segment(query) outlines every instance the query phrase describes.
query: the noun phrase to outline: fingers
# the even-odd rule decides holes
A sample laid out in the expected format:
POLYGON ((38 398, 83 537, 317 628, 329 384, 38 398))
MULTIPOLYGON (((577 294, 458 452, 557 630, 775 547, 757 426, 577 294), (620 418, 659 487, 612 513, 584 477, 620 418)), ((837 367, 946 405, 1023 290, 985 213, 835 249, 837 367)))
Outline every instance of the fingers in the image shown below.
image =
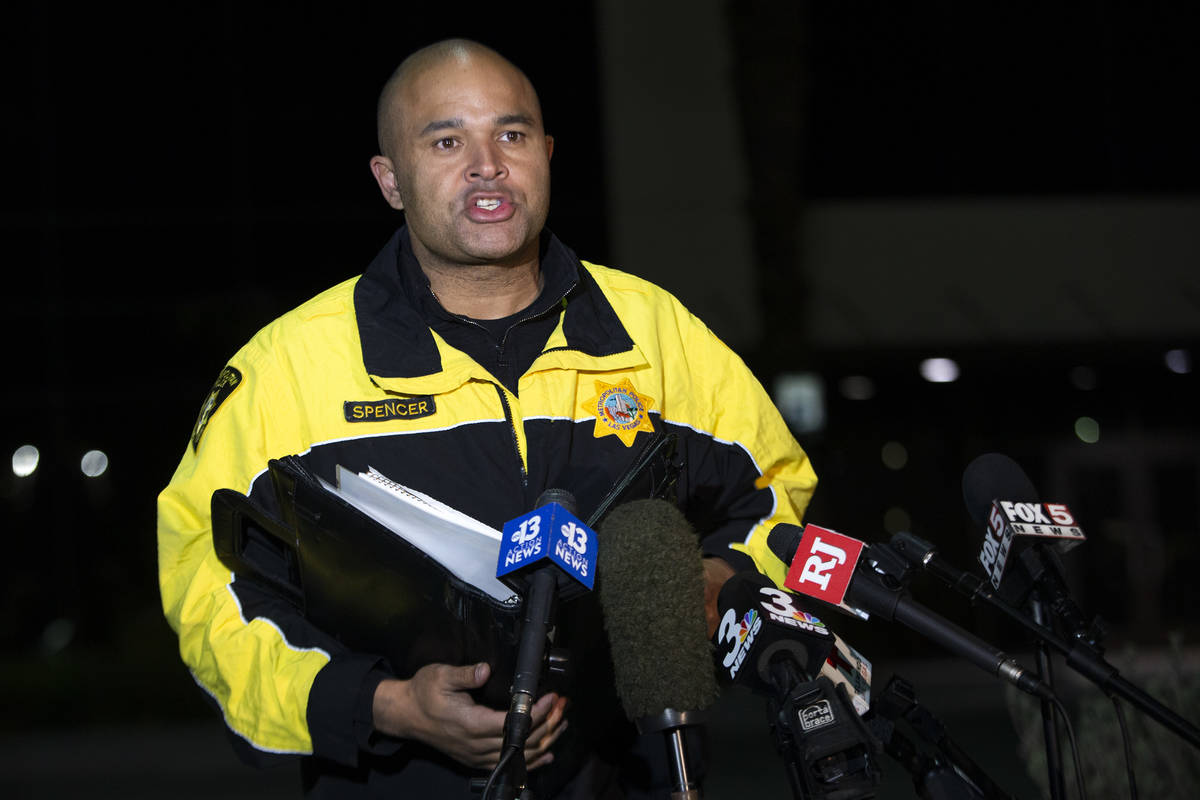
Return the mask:
POLYGON ((453 696, 450 702, 443 707, 440 716, 444 725, 452 731, 456 729, 459 734, 469 736, 477 740, 489 742, 494 739, 497 752, 507 713, 477 704, 466 693, 460 693, 453 696))
POLYGON ((478 688, 486 683, 490 675, 490 666, 485 663, 455 667, 443 665, 439 676, 441 701, 438 705, 437 716, 445 723, 458 726, 459 731, 478 738, 499 736, 506 713, 477 704, 469 693, 470 689, 478 688))
POLYGON ((502 737, 485 737, 463 740, 459 740, 456 744, 459 749, 459 753, 452 753, 457 760, 470 767, 477 768, 494 768, 498 762, 502 749, 502 737))
POLYGON ((484 768, 497 763, 502 744, 504 713, 476 703, 468 690, 485 684, 491 669, 485 664, 458 666, 431 664, 420 669, 407 683, 412 699, 403 716, 405 737, 423 741, 467 766, 484 768))
POLYGON ((448 690, 455 691, 482 687, 487 681, 490 676, 490 667, 485 661, 475 664, 460 666, 443 666, 443 676, 448 690))
MULTIPOLYGON (((469 690, 484 686, 492 673, 486 662, 462 666, 439 664, 425 665, 408 681, 396 681, 398 700, 391 704, 385 703, 392 695, 376 690, 376 726, 382 730, 382 710, 405 723, 393 725, 394 734, 423 741, 469 767, 492 768, 497 764, 502 750, 505 712, 476 703, 469 690)), ((530 715, 531 731, 526 740, 525 757, 528 770, 544 766, 554 759, 550 750, 567 726, 565 715, 568 699, 549 692, 533 705, 530 715)))
POLYGON ((559 696, 554 693, 549 693, 538 700, 531 709, 531 731, 527 740, 533 741, 545 735, 556 727, 563 719, 568 698, 559 696))
MULTIPOLYGON (((569 703, 568 698, 551 693, 540 698, 531 710, 531 720, 534 726, 526 740, 524 753, 529 771, 550 764, 555 759, 550 749, 566 729, 568 724, 564 714, 569 703)), ((502 750, 502 739, 498 737, 475 738, 471 743, 476 754, 474 766, 495 767, 502 750)), ((494 712, 502 717, 504 712, 494 712)))
POLYGON ((525 747, 525 757, 528 765, 527 769, 532 770, 550 763, 554 760, 554 754, 549 750, 568 726, 565 721, 548 735, 537 741, 535 745, 525 747))
POLYGON ((530 770, 549 764, 554 759, 550 749, 569 725, 564 715, 569 699, 549 694, 539 700, 534 707, 534 720, 535 726, 528 737, 525 752, 525 757, 530 770))
POLYGON ((542 724, 555 703, 560 699, 556 693, 552 692, 548 692, 536 701, 530 709, 532 727, 535 728, 542 724))

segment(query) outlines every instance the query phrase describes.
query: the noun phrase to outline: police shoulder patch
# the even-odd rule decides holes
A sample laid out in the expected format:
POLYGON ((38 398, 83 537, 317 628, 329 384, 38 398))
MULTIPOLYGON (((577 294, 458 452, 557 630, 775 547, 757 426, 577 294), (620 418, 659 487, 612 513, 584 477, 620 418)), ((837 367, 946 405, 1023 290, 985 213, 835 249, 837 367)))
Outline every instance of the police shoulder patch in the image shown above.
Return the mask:
POLYGON ((193 430, 191 439, 193 450, 197 450, 204 432, 212 416, 219 407, 242 382, 242 374, 234 367, 227 365, 223 369, 203 405, 193 430))
POLYGON ((373 401, 344 401, 344 414, 346 422, 367 422, 397 419, 414 419, 429 416, 436 412, 436 405, 433 395, 427 396, 410 396, 373 401))

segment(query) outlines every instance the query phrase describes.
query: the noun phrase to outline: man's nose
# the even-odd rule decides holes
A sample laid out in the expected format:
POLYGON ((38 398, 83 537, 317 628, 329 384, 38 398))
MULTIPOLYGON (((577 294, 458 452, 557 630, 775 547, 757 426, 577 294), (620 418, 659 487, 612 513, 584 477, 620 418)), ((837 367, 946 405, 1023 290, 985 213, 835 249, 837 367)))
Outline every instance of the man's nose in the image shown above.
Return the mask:
POLYGON ((489 181, 498 179, 507 175, 507 169, 500 151, 496 143, 488 141, 480 144, 473 149, 472 156, 467 167, 467 181, 489 181))

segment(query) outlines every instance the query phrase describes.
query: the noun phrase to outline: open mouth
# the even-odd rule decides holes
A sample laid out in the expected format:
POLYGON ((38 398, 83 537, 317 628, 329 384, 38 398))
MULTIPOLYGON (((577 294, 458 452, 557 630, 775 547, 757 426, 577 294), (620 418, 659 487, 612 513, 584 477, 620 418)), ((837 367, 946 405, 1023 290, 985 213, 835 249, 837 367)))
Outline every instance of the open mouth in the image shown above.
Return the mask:
POLYGON ((477 199, 474 205, 478 208, 489 211, 494 211, 500 206, 502 201, 500 199, 492 198, 486 199, 477 199))

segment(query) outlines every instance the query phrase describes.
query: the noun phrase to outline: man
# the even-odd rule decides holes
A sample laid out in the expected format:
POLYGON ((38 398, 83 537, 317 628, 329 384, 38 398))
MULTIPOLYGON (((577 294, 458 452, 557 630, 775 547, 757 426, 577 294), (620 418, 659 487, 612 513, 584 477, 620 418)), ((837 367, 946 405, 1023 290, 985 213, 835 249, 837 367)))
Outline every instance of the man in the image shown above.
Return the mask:
MULTIPOLYGON (((591 484, 610 485, 624 473, 639 445, 662 429, 678 435, 683 466, 673 497, 701 536, 712 593, 733 569, 758 565, 781 581, 784 567, 765 547, 765 532, 778 521, 798 522, 816 481, 812 469, 763 391, 739 360, 669 294, 633 276, 584 263, 546 230, 553 140, 544 133, 538 97, 526 76, 499 54, 474 42, 452 39, 418 51, 403 62, 380 93, 380 154, 369 163, 386 201, 407 221, 361 277, 335 287, 267 326, 228 363, 201 414, 183 460, 159 501, 159 565, 164 609, 195 678, 219 706, 240 753, 255 763, 299 753, 307 791, 316 796, 418 790, 426 796, 470 796, 463 775, 482 774, 498 760, 504 712, 475 703, 470 692, 489 680, 489 664, 428 664, 409 676, 394 676, 383 658, 349 650, 262 586, 236 579, 212 552, 209 500, 215 489, 234 488, 271 507, 267 460, 295 453, 329 481, 337 464, 356 470, 372 466, 398 482, 426 492, 497 528, 532 507, 540 491, 586 473, 591 484), (353 409, 398 396, 417 412, 359 420, 353 409)), ((535 704, 526 757, 534 775, 547 775, 542 791, 582 797, 631 790, 610 754, 578 756, 588 748, 603 750, 608 733, 587 730, 586 695, 568 699, 549 693, 535 704), (572 733, 588 747, 563 748, 572 733)))

